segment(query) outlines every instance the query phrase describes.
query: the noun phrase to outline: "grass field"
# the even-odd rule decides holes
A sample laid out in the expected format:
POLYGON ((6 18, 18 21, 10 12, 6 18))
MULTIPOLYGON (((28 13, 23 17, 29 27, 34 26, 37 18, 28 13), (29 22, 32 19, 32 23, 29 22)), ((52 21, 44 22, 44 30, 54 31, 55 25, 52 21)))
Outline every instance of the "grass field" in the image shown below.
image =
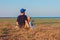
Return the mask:
POLYGON ((0 18, 0 40, 60 40, 60 18, 32 18, 34 25, 35 26, 34 29, 30 29, 24 28, 20 29, 22 28, 16 28, 15 24, 16 26, 15 22, 16 24, 16 18, 0 18))

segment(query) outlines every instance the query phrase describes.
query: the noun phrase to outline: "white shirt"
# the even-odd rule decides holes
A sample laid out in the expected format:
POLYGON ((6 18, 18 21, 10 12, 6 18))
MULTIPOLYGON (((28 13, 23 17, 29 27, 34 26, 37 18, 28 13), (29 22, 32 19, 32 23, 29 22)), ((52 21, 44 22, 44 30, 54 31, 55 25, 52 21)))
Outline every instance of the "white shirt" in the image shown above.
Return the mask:
POLYGON ((29 24, 32 29, 34 27, 32 21, 30 21, 29 24))

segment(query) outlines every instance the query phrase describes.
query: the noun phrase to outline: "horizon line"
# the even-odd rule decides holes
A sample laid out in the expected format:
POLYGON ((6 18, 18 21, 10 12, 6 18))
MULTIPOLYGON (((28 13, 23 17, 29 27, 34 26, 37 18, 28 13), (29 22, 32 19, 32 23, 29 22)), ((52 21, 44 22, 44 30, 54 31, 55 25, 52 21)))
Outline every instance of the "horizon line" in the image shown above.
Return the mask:
MULTIPOLYGON (((16 18, 14 17, 0 17, 1 18, 16 18)), ((53 18, 60 18, 60 17, 51 17, 53 18)), ((50 18, 50 17, 46 17, 49 18, 50 18)), ((44 18, 44 17, 43 16, 43 18, 44 18)))

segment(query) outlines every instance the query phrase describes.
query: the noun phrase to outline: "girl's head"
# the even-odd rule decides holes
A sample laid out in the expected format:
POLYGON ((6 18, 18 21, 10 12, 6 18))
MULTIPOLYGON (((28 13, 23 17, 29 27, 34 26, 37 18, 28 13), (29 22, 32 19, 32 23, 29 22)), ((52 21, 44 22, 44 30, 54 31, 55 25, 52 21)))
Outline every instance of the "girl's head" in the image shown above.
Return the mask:
POLYGON ((31 17, 28 17, 28 22, 32 21, 31 20, 31 17))

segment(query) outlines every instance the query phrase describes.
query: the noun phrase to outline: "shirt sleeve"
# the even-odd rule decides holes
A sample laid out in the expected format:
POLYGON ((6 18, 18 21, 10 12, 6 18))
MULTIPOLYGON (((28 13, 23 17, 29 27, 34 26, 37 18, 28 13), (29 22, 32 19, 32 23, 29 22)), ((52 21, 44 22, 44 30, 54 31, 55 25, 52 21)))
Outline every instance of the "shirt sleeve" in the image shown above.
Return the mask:
POLYGON ((28 20, 26 14, 25 16, 25 20, 29 21, 28 20))
POLYGON ((17 18, 17 23, 19 20, 19 15, 17 18))

